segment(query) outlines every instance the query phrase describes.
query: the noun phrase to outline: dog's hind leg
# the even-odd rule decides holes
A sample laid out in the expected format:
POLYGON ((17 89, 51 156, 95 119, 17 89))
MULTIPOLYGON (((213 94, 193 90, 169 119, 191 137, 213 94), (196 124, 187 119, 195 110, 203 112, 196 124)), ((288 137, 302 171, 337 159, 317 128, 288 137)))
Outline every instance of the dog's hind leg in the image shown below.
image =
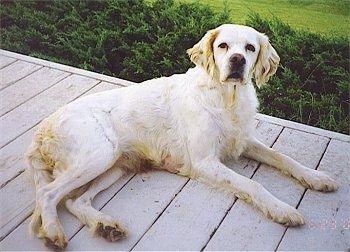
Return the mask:
MULTIPOLYGON (((52 182, 48 183, 37 189, 36 200, 36 212, 40 213, 41 221, 41 226, 38 237, 44 239, 46 247, 56 250, 61 250, 65 248, 68 242, 58 218, 56 208, 58 203, 68 194, 72 191, 88 183, 111 168, 119 156, 117 153, 116 149, 99 148, 101 149, 94 149, 94 153, 81 159, 71 160, 71 162, 64 171, 56 175, 56 177, 52 182)), ((103 142, 99 144, 102 146, 103 142)))
MULTIPOLYGON (((28 167, 26 171, 30 173, 34 180, 36 193, 37 195, 38 190, 44 186, 52 182, 53 179, 50 176, 50 172, 46 170, 46 164, 42 160, 41 154, 38 150, 38 146, 36 142, 33 142, 29 147, 27 154, 28 167)), ((36 206, 32 215, 31 220, 29 224, 29 233, 32 235, 37 232, 41 225, 41 213, 40 209, 36 206)))
POLYGON ((123 228, 121 228, 120 224, 108 215, 104 214, 92 207, 92 201, 97 194, 111 186, 117 180, 124 175, 124 171, 118 167, 113 167, 100 176, 93 180, 89 188, 82 195, 75 199, 68 199, 66 202, 66 206, 69 211, 73 214, 84 224, 88 226, 93 233, 102 237, 109 241, 116 241, 121 239, 125 237, 127 233, 123 228))

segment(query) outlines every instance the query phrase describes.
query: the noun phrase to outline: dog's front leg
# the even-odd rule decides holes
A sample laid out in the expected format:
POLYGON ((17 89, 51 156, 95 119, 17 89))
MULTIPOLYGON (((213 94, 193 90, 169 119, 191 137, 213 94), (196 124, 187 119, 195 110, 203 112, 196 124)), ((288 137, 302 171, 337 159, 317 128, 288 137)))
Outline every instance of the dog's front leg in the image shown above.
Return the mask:
POLYGON ((316 190, 323 191, 332 191, 337 190, 338 186, 336 181, 335 181, 323 172, 307 168, 293 159, 266 146, 255 138, 248 141, 248 145, 243 155, 247 157, 266 164, 276 168, 298 180, 304 187, 316 190))
POLYGON ((262 185, 250 179, 240 175, 234 172, 219 161, 214 159, 207 159, 197 163, 196 179, 211 185, 222 190, 231 192, 237 197, 253 204, 263 212, 266 216, 279 223, 290 226, 294 226, 304 224, 304 221, 302 216, 296 209, 281 201, 268 192, 262 185))

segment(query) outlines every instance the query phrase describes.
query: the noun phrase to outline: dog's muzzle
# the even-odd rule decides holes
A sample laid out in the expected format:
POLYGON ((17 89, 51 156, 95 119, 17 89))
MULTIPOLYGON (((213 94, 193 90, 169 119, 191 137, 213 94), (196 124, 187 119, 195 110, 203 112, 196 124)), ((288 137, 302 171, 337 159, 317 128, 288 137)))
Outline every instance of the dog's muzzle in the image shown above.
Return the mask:
POLYGON ((241 54, 235 53, 237 54, 233 54, 230 58, 230 62, 229 64, 230 74, 228 75, 228 79, 233 79, 237 80, 237 79, 241 80, 243 79, 244 69, 246 64, 246 60, 244 56, 241 54))

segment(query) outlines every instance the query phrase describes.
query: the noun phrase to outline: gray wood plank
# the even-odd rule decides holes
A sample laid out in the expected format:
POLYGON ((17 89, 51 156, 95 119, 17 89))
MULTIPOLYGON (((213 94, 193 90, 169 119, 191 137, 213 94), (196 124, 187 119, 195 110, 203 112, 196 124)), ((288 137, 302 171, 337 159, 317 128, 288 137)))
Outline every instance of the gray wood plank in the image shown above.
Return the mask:
POLYGON ((69 250, 99 250, 108 250, 121 251, 130 250, 137 242, 162 212, 165 207, 172 201, 174 197, 188 180, 187 178, 179 176, 162 171, 150 171, 152 172, 137 174, 101 211, 115 218, 130 232, 127 238, 114 243, 107 242, 99 237, 91 237, 89 230, 85 227, 75 236, 71 240, 68 247, 69 250))
POLYGON ((234 199, 233 195, 229 195, 226 193, 215 190, 202 183, 191 180, 166 210, 163 214, 138 243, 133 250, 140 251, 151 251, 155 250, 168 251, 181 251, 185 250, 198 251, 204 246, 209 239, 212 233, 224 217, 226 212, 233 203, 234 199))
POLYGON ((258 113, 256 117, 259 120, 265 121, 271 123, 271 124, 275 124, 288 128, 317 135, 327 137, 332 139, 336 139, 342 141, 350 143, 350 136, 348 135, 323 129, 308 125, 288 120, 275 117, 258 113))
POLYGON ((123 86, 128 86, 133 85, 136 83, 123 79, 121 79, 110 76, 105 75, 73 67, 49 61, 20 54, 0 49, 0 55, 8 57, 15 58, 20 61, 27 62, 38 65, 43 66, 60 70, 74 74, 80 75, 94 79, 96 79, 107 82, 123 86))
POLYGON ((4 147, 0 149, 0 189, 4 187, 7 183, 20 174, 24 171, 25 167, 24 155, 33 137, 36 127, 35 127, 13 141, 4 147))
POLYGON ((268 146, 272 146, 278 137, 281 133, 283 129, 283 127, 278 125, 272 124, 270 123, 265 121, 259 120, 257 125, 255 134, 257 138, 258 139, 263 143, 268 146))
POLYGON ((104 91, 111 90, 118 88, 122 88, 124 86, 114 84, 107 82, 102 81, 101 83, 100 83, 96 86, 84 94, 83 96, 89 95, 95 93, 104 91))
POLYGON ((15 62, 17 59, 0 55, 0 69, 1 69, 15 62))
POLYGON ((32 99, 6 114, 0 118, 0 129, 3 133, 0 137, 0 145, 1 147, 7 144, 18 136, 34 126, 41 120, 55 111, 60 107, 76 98, 97 84, 99 81, 97 80, 76 75, 72 75, 36 96, 32 99))
MULTIPOLYGON (((238 200, 232 208, 204 250, 275 250, 277 247, 286 229, 284 226, 275 223, 268 219, 259 211, 242 201, 238 200)), ((284 129, 273 147, 278 150, 294 158, 300 162, 312 168, 316 167, 324 152, 329 139, 315 135, 289 129, 284 129)), ((296 206, 302 196, 304 189, 299 183, 294 180, 283 175, 276 170, 265 165, 261 165, 253 178, 264 186, 268 190, 278 198, 291 205, 296 206)))
MULTIPOLYGON (((23 222, 11 233, 4 239, 0 243, 0 247, 2 251, 10 250, 13 251, 47 251, 47 248, 43 244, 42 240, 35 237, 30 237, 28 233, 28 226, 30 218, 28 218, 23 222)), ((68 212, 61 203, 58 208, 58 212, 59 218, 68 238, 72 238, 83 226, 75 217, 68 212)), ((133 174, 129 174, 124 176, 116 182, 109 188, 98 195, 96 197, 94 201, 94 206, 99 209, 103 207, 110 199, 117 192, 124 187, 127 182, 133 177, 133 174)))
POLYGON ((69 75, 69 73, 45 67, 18 81, 4 90, 0 91, 0 96, 2 100, 0 110, 0 116, 6 113, 33 97, 65 78, 69 75))
POLYGON ((300 204, 299 209, 305 217, 307 221, 306 225, 299 229, 295 229, 289 228, 277 250, 293 250, 334 251, 349 251, 350 247, 350 154, 350 144, 333 139, 330 143, 318 169, 326 172, 334 177, 340 184, 338 191, 331 193, 324 193, 307 190, 303 199, 300 204))
POLYGON ((34 184, 29 177, 27 173, 21 173, 14 182, 12 181, 0 190, 0 202, 1 208, 0 212, 1 216, 0 237, 0 241, 4 237, 10 232, 26 218, 30 215, 33 210, 34 206, 35 194, 34 184))
POLYGON ((0 70, 0 90, 1 90, 13 84, 17 81, 36 71, 43 67, 38 65, 26 62, 21 61, 17 61, 1 69, 0 70))

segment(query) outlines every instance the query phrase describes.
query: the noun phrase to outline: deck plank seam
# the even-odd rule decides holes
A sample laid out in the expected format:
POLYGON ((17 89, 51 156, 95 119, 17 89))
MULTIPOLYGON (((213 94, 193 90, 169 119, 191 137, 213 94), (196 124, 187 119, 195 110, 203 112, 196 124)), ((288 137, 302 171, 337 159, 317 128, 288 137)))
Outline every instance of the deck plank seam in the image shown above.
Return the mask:
POLYGON ((201 252, 204 251, 211 240, 214 236, 215 234, 222 224, 231 210, 234 206, 238 200, 238 197, 234 196, 233 197, 233 201, 231 205, 228 208, 222 218, 218 224, 214 229, 210 235, 209 238, 202 248, 200 250, 201 252))
MULTIPOLYGON (((102 206, 98 208, 99 211, 103 210, 103 209, 123 188, 136 176, 136 173, 133 173, 128 180, 113 194, 106 202, 102 204, 102 206)), ((69 238, 69 242, 70 241, 85 227, 89 229, 87 226, 82 224, 80 228, 69 238)))
POLYGON ((134 251, 133 250, 143 238, 152 227, 159 219, 163 214, 169 207, 171 204, 183 190, 188 184, 189 183, 191 179, 189 177, 186 182, 184 184, 179 190, 169 201, 163 209, 158 215, 152 223, 144 232, 135 243, 131 248, 130 251, 134 251))
MULTIPOLYGON (((270 148, 274 148, 273 147, 278 140, 281 135, 283 132, 285 128, 284 126, 279 125, 277 125, 282 127, 280 131, 274 140, 269 146, 270 148)), ((253 172, 251 176, 250 175, 250 179, 254 179, 253 178, 258 171, 262 165, 262 163, 258 162, 258 164, 256 168, 253 172)), ((262 120, 259 120, 259 124, 260 122, 262 120)))
POLYGON ((1 67, 0 70, 1 70, 11 65, 12 64, 17 63, 15 62, 20 61, 18 59, 11 57, 9 57, 15 59, 15 61, 9 63, 1 67))
MULTIPOLYGON (((277 124, 274 124, 279 126, 283 127, 282 128, 277 136, 274 140, 270 145, 269 147, 272 148, 276 143, 284 131, 288 129, 295 130, 285 126, 277 124)), ((289 227, 286 227, 282 235, 281 234, 281 238, 277 244, 275 249, 274 250, 276 252, 279 246, 279 245, 283 239, 284 236, 288 228, 289 227)), ((252 180, 254 176, 258 170, 262 165, 262 163, 259 163, 258 168, 256 169, 251 177, 252 180)), ((279 173, 283 174, 282 173, 279 169, 279 173)), ((305 190, 302 196, 304 195, 306 190, 305 190)), ((289 177, 293 179, 295 179, 290 176, 289 177)), ((274 167, 273 169, 278 169, 274 167)), ((297 203, 299 204, 301 200, 297 203)))
MULTIPOLYGON (((3 148, 15 140, 20 137, 27 132, 40 124, 41 121, 47 117, 47 116, 40 120, 32 126, 24 131, 24 132, 19 133, 18 135, 10 140, 9 140, 4 144, 1 146, 0 147, 1 150, 3 148)), ((102 81, 97 79, 94 80, 98 81, 98 82, 90 88, 85 91, 78 96, 71 100, 67 103, 59 107, 60 108, 73 101, 79 98, 88 92, 92 89, 99 85, 102 81)))
POLYGON ((314 126, 304 124, 297 122, 275 117, 268 115, 258 113, 256 117, 259 120, 261 120, 271 124, 280 126, 294 130, 296 130, 318 136, 328 137, 329 138, 334 139, 348 143, 350 143, 350 135, 340 133, 320 128, 318 128, 314 126))
POLYGON ((99 211, 103 210, 108 203, 113 200, 114 196, 115 198, 116 196, 122 189, 126 187, 126 185, 138 174, 136 173, 132 173, 128 175, 130 175, 130 178, 115 192, 100 208, 99 206, 99 211))
POLYGON ((16 175, 12 177, 0 185, 0 190, 4 188, 6 185, 10 183, 14 180, 24 172, 25 172, 25 169, 19 171, 15 174, 16 175))
POLYGON ((5 87, 1 88, 0 87, 0 91, 4 90, 13 85, 19 81, 20 81, 25 78, 38 71, 42 69, 43 68, 45 67, 41 65, 38 66, 41 66, 37 69, 34 69, 34 70, 28 73, 24 76, 18 79, 7 84, 5 87))
MULTIPOLYGON (((329 145, 332 139, 327 137, 328 140, 325 148, 316 166, 315 165, 315 170, 317 170, 324 157, 329 145)), ((289 228, 290 227, 286 227, 281 237, 280 241, 279 241, 275 250, 276 252, 279 249, 280 245, 282 242, 289 228)), ((307 191, 311 189, 305 188, 295 208, 298 209, 307 191)), ((320 135, 314 134, 318 136, 320 135)), ((321 136, 324 137, 326 136, 321 136)))
MULTIPOLYGON (((29 131, 38 126, 44 118, 43 118, 36 123, 29 128, 12 139, 2 146, 0 148, 1 149, 5 147, 28 132, 29 131)), ((25 171, 25 167, 23 170, 21 170, 15 174, 16 175, 12 177, 0 185, 0 190, 10 183, 23 173, 25 171)), ((99 85, 102 81, 99 81, 98 83, 89 89, 82 93, 77 97, 70 101, 71 102, 77 99, 85 94, 95 87, 99 85)), ((64 79, 56 83, 55 85, 62 81, 67 78, 64 78, 64 79)), ((74 74, 70 74, 69 76, 73 75, 74 74)), ((53 87, 54 85, 50 86, 53 87)), ((1 115, 0 119, 2 117, 1 115)), ((64 106, 63 104, 62 106, 64 106)))
MULTIPOLYGON (((11 109, 0 115, 0 119, 3 115, 4 116, 18 107, 22 105, 32 99, 36 97, 49 89, 58 84, 62 81, 64 81, 64 80, 74 74, 70 73, 68 73, 70 74, 65 77, 61 79, 44 89, 36 93, 35 94, 24 101, 20 103, 15 107, 11 109)), ((46 68, 44 67, 40 69, 46 68)), ((0 94, 1 96, 1 92, 0 94)))
POLYGON ((29 219, 32 214, 33 211, 32 210, 29 214, 25 215, 23 219, 11 228, 7 233, 0 237, 0 242, 2 242, 4 240, 13 232, 20 226, 28 219, 29 219))

